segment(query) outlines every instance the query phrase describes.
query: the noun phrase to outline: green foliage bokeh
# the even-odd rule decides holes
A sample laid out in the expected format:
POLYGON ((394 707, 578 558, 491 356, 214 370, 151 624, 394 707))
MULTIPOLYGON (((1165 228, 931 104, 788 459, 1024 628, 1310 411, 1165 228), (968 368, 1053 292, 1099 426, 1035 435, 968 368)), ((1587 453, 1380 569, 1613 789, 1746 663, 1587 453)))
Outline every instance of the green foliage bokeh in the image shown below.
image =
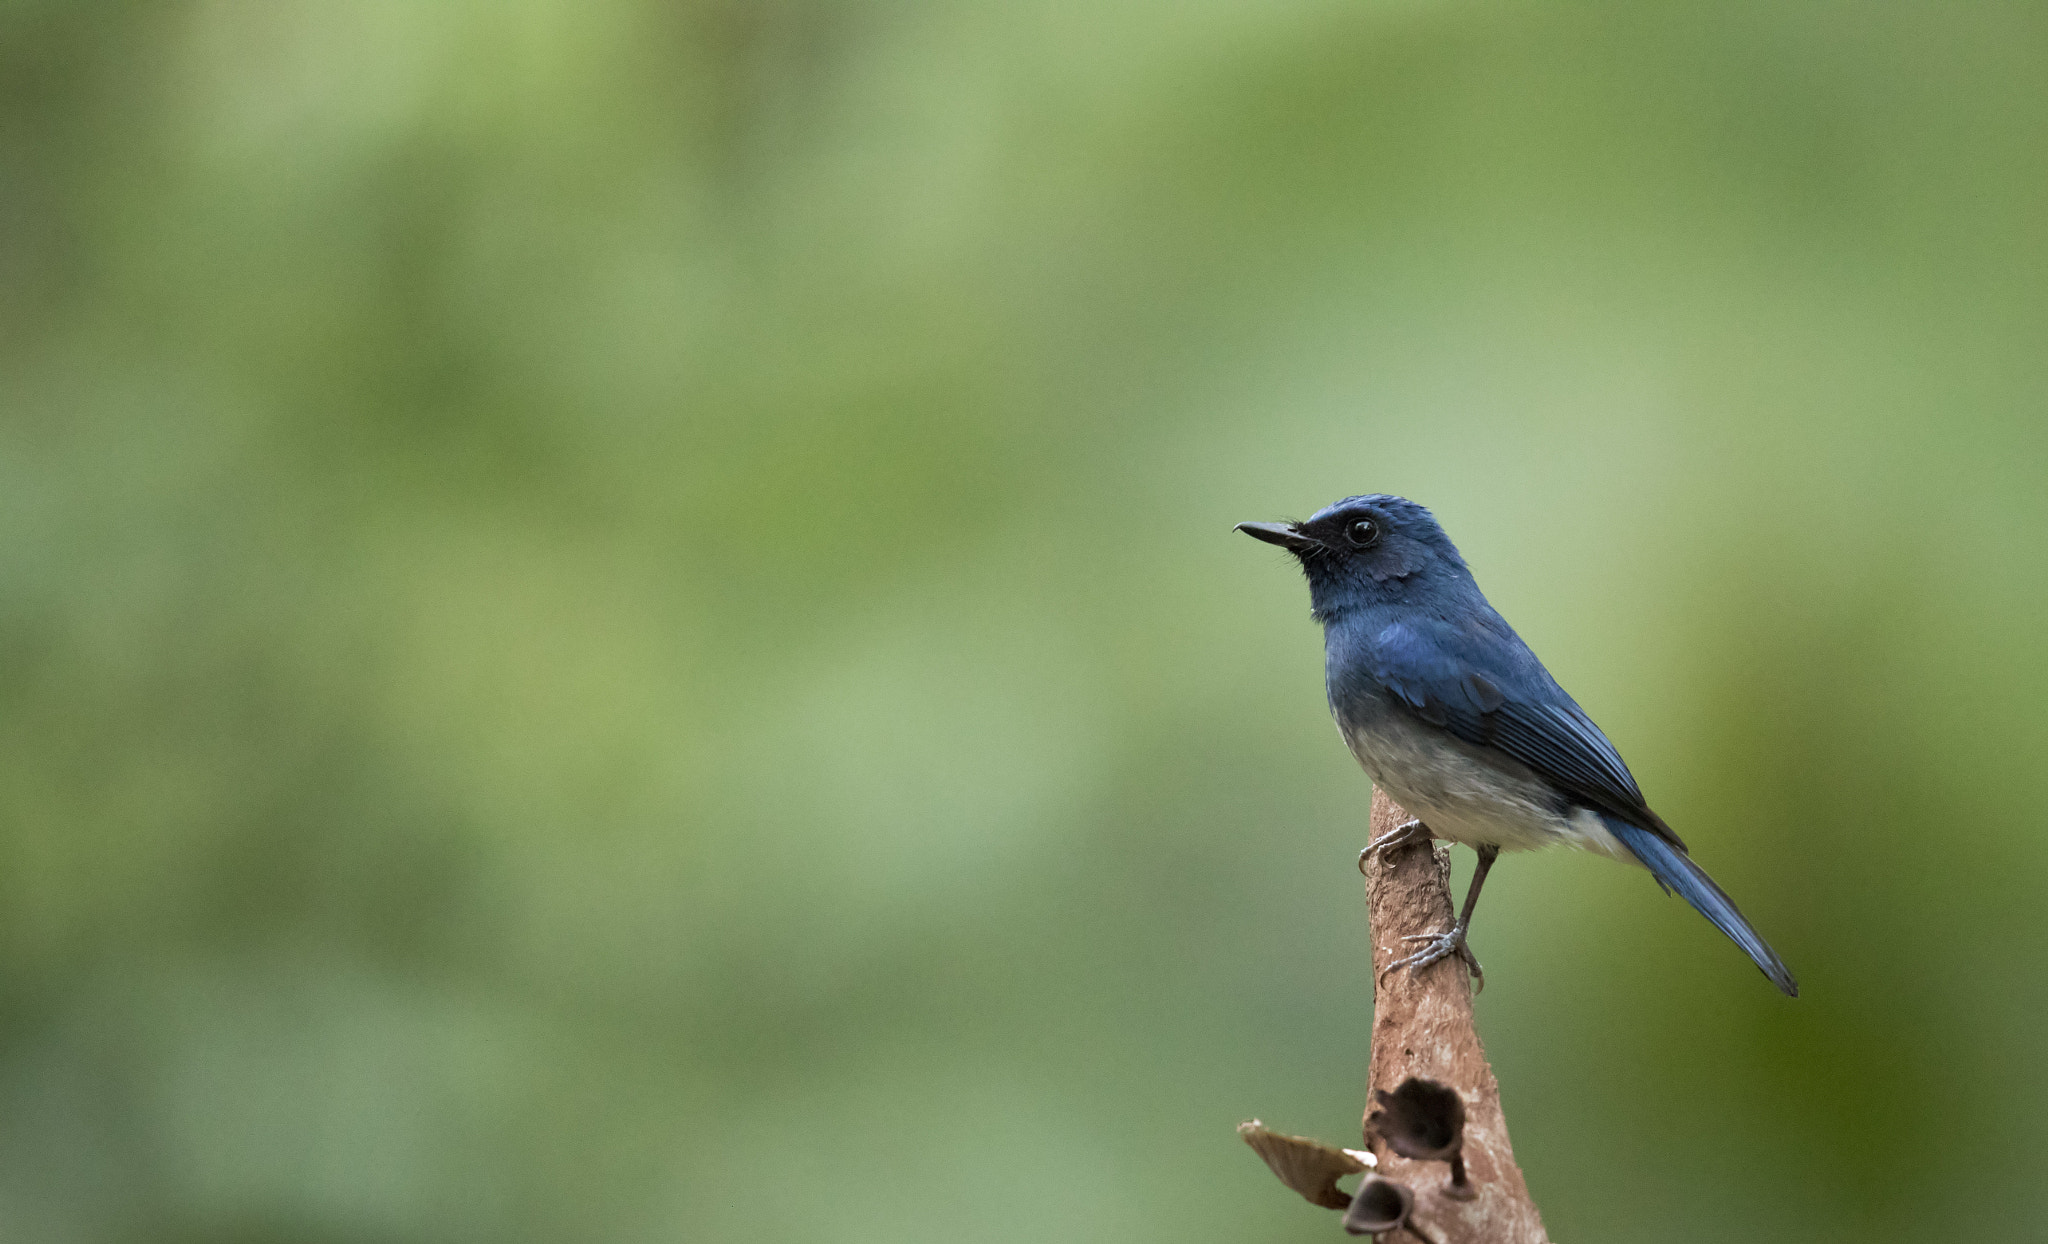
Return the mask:
POLYGON ((2048 1213, 2025 1165, 2042 1147, 2048 694, 2048 14, 2028 5, 1528 5, 1382 0, 1072 4, 13 0, 0 6, 0 1239, 92 1242, 1309 1240, 1335 1238, 1335 1217, 1289 1198, 1232 1135, 1241 1118, 1348 1142, 1361 1110, 1369 988, 1357 875, 1369 788, 1328 726, 1304 590, 1283 555, 1229 531, 1366 490, 1432 505, 1498 605, 1628 755, 1647 793, 1798 972, 1806 996, 1787 1003, 1711 928, 1639 874, 1587 856, 1510 857, 1494 875, 1473 941, 1490 974, 1479 1010, 1524 1168, 1557 1239, 1859 1241, 1907 1229, 2022 1240, 2048 1213))

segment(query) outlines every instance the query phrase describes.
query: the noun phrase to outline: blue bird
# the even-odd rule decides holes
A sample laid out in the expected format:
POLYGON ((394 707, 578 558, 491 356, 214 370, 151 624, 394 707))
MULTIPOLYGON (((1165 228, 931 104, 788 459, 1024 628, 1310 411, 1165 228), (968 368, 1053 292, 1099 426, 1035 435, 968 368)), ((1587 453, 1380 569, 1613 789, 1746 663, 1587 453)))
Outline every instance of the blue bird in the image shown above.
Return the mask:
POLYGON ((1414 818, 1368 845, 1367 854, 1435 837, 1470 845, 1479 860, 1461 912, 1450 931, 1409 938, 1425 945, 1391 966, 1418 969, 1456 954, 1483 984, 1483 974, 1466 941, 1479 892, 1499 852, 1566 844, 1644 866, 1667 892, 1675 891, 1744 950, 1785 995, 1798 996, 1792 973, 1648 804, 1617 750, 1481 593, 1465 561, 1427 509, 1402 497, 1379 494, 1347 498, 1296 524, 1242 523, 1236 529, 1293 552, 1309 580, 1314 617, 1325 630, 1327 695, 1334 718, 1356 759, 1373 781, 1414 818))

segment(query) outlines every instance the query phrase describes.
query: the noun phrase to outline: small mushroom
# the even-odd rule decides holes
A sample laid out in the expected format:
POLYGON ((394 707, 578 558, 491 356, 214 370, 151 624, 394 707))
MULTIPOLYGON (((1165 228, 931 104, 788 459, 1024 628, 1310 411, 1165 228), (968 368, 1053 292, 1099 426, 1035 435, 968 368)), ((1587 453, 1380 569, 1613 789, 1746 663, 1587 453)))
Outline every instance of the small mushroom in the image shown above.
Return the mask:
POLYGON ((1361 1182, 1342 1221, 1343 1228, 1348 1234, 1379 1236, 1404 1228, 1428 1244, 1436 1243, 1412 1221, 1414 1194, 1405 1184, 1370 1173, 1361 1182))
POLYGON ((1332 1147, 1313 1140, 1272 1131, 1255 1119, 1239 1125, 1238 1134, 1266 1163, 1282 1182, 1315 1205, 1342 1210, 1354 1205, 1354 1199, 1337 1187, 1338 1179, 1367 1170, 1376 1163, 1371 1153, 1332 1147))
POLYGON ((1476 1196, 1476 1190, 1467 1180, 1462 1155, 1462 1131, 1466 1117, 1463 1102, 1456 1089, 1432 1080, 1410 1076, 1392 1094, 1380 1089, 1374 1093, 1379 1107, 1367 1119, 1367 1129, 1380 1135, 1399 1156, 1422 1161, 1444 1161, 1450 1164, 1450 1180, 1442 1195, 1463 1201, 1476 1196))

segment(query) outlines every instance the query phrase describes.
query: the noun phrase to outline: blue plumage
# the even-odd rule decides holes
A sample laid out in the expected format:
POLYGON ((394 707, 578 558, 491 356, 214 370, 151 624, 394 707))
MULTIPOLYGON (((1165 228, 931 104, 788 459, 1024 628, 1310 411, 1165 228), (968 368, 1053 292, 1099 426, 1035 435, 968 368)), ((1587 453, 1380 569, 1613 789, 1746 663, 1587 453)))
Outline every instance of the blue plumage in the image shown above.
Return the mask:
POLYGON ((1681 848, 1651 832, 1614 817, 1602 817, 1610 830, 1645 865, 1660 884, 1683 898, 1747 953, 1765 974, 1789 996, 1797 996, 1796 980, 1769 945, 1760 937, 1718 885, 1681 848))
POLYGON ((1667 890, 1675 891, 1736 942, 1787 995, 1797 995, 1790 972, 1649 805, 1615 747, 1484 598, 1462 557, 1426 509, 1401 497, 1375 495, 1347 498, 1299 524, 1241 524, 1239 529, 1294 552, 1309 580, 1314 615, 1326 629, 1326 687, 1333 715, 1361 766, 1432 835, 1472 845, 1481 863, 1457 925, 1402 962, 1416 968, 1456 953, 1478 971, 1464 939, 1480 887, 1498 851, 1567 843, 1644 865, 1667 890))

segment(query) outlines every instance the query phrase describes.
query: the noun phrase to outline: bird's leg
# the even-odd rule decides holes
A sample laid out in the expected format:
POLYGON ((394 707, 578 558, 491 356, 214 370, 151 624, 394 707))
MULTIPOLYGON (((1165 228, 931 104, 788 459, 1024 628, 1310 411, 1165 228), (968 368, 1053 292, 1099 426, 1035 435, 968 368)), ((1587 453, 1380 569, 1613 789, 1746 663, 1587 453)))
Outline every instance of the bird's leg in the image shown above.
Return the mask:
POLYGON ((1441 934, 1421 934, 1404 937, 1403 942, 1422 942, 1427 943, 1415 953, 1390 963, 1385 971, 1401 968, 1420 969, 1455 954, 1463 960, 1476 980, 1475 991, 1483 988, 1483 970, 1467 943, 1467 936, 1481 888, 1500 850, 1497 845, 1476 846, 1477 866, 1460 914, 1451 930, 1441 934))
POLYGON ((1427 843, 1432 838, 1428 828, 1419 818, 1411 818, 1372 841, 1362 852, 1359 861, 1361 873, 1367 859, 1374 854, 1391 850, 1418 842, 1427 843))

